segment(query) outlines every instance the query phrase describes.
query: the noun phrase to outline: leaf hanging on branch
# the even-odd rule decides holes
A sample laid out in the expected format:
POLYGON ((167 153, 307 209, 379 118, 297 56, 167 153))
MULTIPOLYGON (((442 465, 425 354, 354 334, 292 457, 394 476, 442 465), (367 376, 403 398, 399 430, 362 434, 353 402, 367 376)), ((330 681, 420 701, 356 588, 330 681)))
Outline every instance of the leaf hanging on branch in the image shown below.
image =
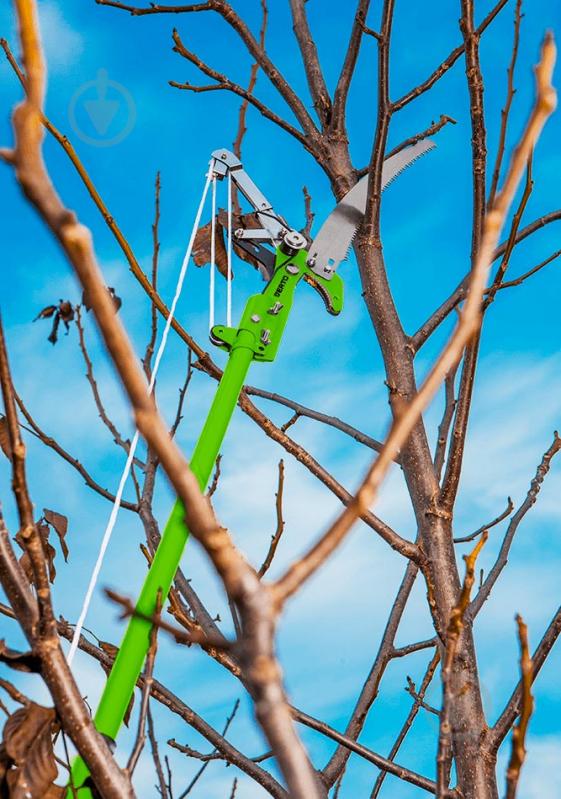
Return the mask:
POLYGON ((70 328, 70 324, 74 318, 74 309, 70 301, 61 299, 58 305, 49 305, 42 309, 33 321, 41 319, 53 319, 51 331, 47 339, 54 345, 58 339, 58 332, 61 321, 65 327, 67 335, 70 328))
MULTIPOLYGON (((198 229, 195 237, 192 254, 193 260, 196 266, 201 267, 211 263, 212 220, 198 229)), ((215 244, 215 263, 219 272, 223 277, 227 277, 228 263, 227 253, 224 234, 224 229, 218 220, 218 215, 216 219, 215 244)))
MULTIPOLYGON (((54 562, 56 555, 56 551, 49 541, 50 526, 42 520, 39 520, 36 524, 36 528, 41 540, 48 570, 49 581, 53 584, 56 577, 56 570, 54 562)), ((31 562, 19 532, 15 537, 16 540, 24 552, 19 562, 27 577, 30 583, 34 584, 34 576, 31 562)))
MULTIPOLYGON (((227 279, 228 265, 226 242, 228 227, 228 216, 226 210, 220 209, 216 215, 215 234, 215 261, 218 271, 223 277, 227 279)), ((212 221, 210 221, 198 229, 195 239, 192 254, 194 263, 199 267, 205 266, 211 262, 212 221)), ((232 214, 232 230, 234 231, 240 228, 248 230, 261 229, 261 224, 254 213, 242 214, 232 214)), ((232 241, 233 250, 237 257, 259 270, 259 265, 255 258, 239 247, 234 237, 232 241)))
MULTIPOLYGON (((118 312, 122 306, 122 302, 121 298, 117 295, 115 289, 112 287, 107 287, 107 290, 113 300, 116 312, 118 312)), ((89 313, 92 307, 86 290, 84 290, 82 294, 82 304, 89 313)))
POLYGON ((2 742, 0 746, 0 795, 16 799, 26 799, 30 797, 49 797, 53 799, 62 795, 53 783, 58 774, 58 770, 53 749, 53 734, 56 730, 56 714, 54 709, 44 707, 30 701, 26 706, 18 710, 9 717, 4 726, 2 742))
POLYGON ((68 562, 69 549, 65 539, 68 528, 68 520, 66 516, 48 509, 43 510, 45 520, 55 531, 59 539, 61 549, 65 562, 68 562))
POLYGON ((8 428, 7 421, 4 416, 0 416, 0 447, 5 456, 11 461, 12 459, 12 451, 8 428))

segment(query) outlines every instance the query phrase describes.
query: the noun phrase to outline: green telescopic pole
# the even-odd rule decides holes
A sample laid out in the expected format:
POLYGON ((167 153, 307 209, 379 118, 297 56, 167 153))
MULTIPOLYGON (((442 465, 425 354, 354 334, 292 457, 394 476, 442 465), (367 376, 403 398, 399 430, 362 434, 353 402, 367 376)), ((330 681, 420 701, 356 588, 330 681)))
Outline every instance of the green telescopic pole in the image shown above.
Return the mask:
MULTIPOLYGON (((263 292, 249 298, 238 328, 214 326, 211 337, 218 345, 229 352, 229 358, 190 462, 190 468, 198 480, 202 492, 206 488, 252 360, 270 362, 274 360, 291 310, 296 286, 304 278, 318 289, 330 313, 336 315, 341 311, 343 300, 343 285, 337 274, 329 281, 312 274, 307 264, 307 252, 303 249, 288 255, 277 249, 274 274, 263 292)), ((105 687, 94 721, 97 730, 114 742, 121 726, 150 645, 151 622, 134 615, 130 620, 105 687)), ((159 595, 166 600, 189 535, 184 519, 184 506, 177 500, 169 517, 136 605, 140 615, 151 617, 155 613, 159 595)), ((80 757, 73 764, 66 799, 92 799, 91 789, 84 785, 89 775, 88 767, 80 757)))
MULTIPOLYGON (((202 492, 206 488, 254 354, 253 344, 254 338, 250 332, 241 330, 233 347, 204 426, 190 462, 190 467, 198 480, 202 492)), ((141 672, 150 643, 151 622, 134 615, 130 620, 101 698, 94 720, 96 730, 114 741, 123 722, 131 697, 141 672)), ((176 500, 163 532, 162 537, 140 593, 136 606, 140 614, 151 616, 155 613, 158 596, 167 597, 190 532, 185 525, 182 501, 176 500)), ((75 786, 82 786, 89 773, 83 759, 77 758, 72 769, 72 781, 75 786)), ((80 799, 91 797, 90 789, 84 788, 79 791, 80 799)), ((67 795, 72 798, 71 789, 67 795)))

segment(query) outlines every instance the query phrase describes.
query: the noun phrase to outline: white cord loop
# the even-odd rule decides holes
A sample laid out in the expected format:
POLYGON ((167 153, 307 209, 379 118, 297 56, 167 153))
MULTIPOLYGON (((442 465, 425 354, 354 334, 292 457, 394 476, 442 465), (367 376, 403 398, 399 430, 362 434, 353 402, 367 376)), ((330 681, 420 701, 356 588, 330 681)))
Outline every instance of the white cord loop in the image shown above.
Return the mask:
POLYGON ((216 177, 213 173, 212 182, 212 207, 211 211, 212 215, 211 222, 211 250, 209 280, 209 330, 211 330, 215 323, 215 283, 216 261, 216 177))
MULTIPOLYGON (((132 440, 123 472, 120 481, 108 522, 103 535, 97 559, 92 572, 79 617, 75 629, 67 659, 68 664, 72 664, 102 566, 105 554, 113 532, 126 482, 129 476, 139 439, 138 429, 132 440)), ((152 394, 157 374, 167 342, 169 333, 178 301, 180 297, 196 234, 199 228, 201 216, 211 180, 213 178, 211 162, 201 200, 197 212, 187 248, 182 263, 173 299, 156 356, 147 392, 152 394)))
POLYGON ((232 184, 231 173, 229 170, 228 175, 228 207, 227 211, 228 217, 228 231, 227 254, 227 326, 232 327, 232 184))

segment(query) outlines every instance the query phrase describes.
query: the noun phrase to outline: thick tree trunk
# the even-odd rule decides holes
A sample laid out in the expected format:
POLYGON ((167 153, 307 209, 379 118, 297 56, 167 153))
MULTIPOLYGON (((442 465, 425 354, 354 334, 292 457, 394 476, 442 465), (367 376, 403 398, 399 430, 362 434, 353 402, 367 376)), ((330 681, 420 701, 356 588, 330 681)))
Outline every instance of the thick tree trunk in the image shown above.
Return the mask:
MULTIPOLYGON (((439 488, 424 425, 421 419, 414 429, 402 454, 402 466, 417 521, 419 540, 426 558, 423 568, 431 611, 437 632, 442 636, 458 597, 461 585, 454 552, 451 515, 438 507, 439 488)), ((493 762, 481 754, 488 730, 483 709, 472 628, 468 623, 460 640, 452 677, 453 705, 451 715, 452 737, 459 787, 465 799, 497 799, 498 794, 493 762)), ((392 415, 398 415, 402 407, 416 392, 413 355, 397 314, 388 282, 380 245, 359 234, 355 247, 360 271, 365 301, 380 345, 384 361, 392 415)))

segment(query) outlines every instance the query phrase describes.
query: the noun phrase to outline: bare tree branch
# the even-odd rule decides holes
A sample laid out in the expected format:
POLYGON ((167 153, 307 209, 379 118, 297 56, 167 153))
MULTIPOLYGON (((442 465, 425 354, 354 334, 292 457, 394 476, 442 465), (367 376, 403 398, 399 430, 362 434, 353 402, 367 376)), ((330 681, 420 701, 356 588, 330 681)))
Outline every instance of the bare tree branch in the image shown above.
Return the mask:
POLYGON ((305 6, 305 0, 290 0, 294 34, 300 50, 310 92, 314 106, 323 130, 331 123, 332 104, 320 63, 316 47, 309 28, 305 6))
POLYGON ((514 73, 518 55, 520 36, 520 29, 522 17, 521 10, 522 4, 522 0, 516 0, 514 19, 514 34, 512 52, 509 66, 507 70, 507 94, 504 108, 501 113, 501 124, 497 152, 489 194, 489 206, 493 202, 498 185, 500 172, 504 156, 506 139, 509 117, 514 97, 516 91, 514 87, 514 73))
MULTIPOLYGON (((496 755, 498 748, 508 733, 521 711, 524 688, 523 682, 520 681, 507 703, 494 726, 490 731, 487 743, 488 750, 491 754, 496 755)), ((561 633, 561 606, 556 612, 532 656, 532 683, 534 682, 553 647, 561 633)))
POLYGON ((521 521, 536 502, 543 482, 551 467, 551 462, 553 458, 561 448, 561 439, 555 431, 553 442, 544 454, 524 500, 512 517, 507 529, 496 561, 471 604, 469 613, 472 618, 479 612, 507 563, 508 557, 513 540, 521 521))
MULTIPOLYGON (((414 697, 414 702, 404 723, 392 747, 388 756, 389 760, 394 760, 402 744, 410 730, 421 706, 421 703, 433 678, 440 660, 440 654, 437 650, 433 656, 427 667, 426 671, 420 686, 419 691, 414 697)), ((377 778, 369 799, 375 799, 379 794, 387 773, 385 770, 381 770, 377 778)))
POLYGON ((281 458, 278 465, 278 482, 275 506, 276 510, 277 522, 276 530, 271 539, 270 545, 263 563, 258 571, 259 578, 263 578, 270 567, 274 558, 277 548, 285 528, 285 524, 283 516, 284 467, 284 463, 281 458))
MULTIPOLYGON (((465 51, 465 43, 455 48, 450 54, 434 71, 427 79, 392 104, 394 112, 400 110, 406 105, 433 87, 457 61, 465 51)), ((477 34, 479 37, 494 20, 499 13, 507 4, 509 0, 500 0, 491 10, 477 29, 477 34)))
MULTIPOLYGON (((31 415, 20 396, 14 390, 14 397, 21 412, 30 426, 31 431, 43 444, 51 449, 78 472, 82 477, 86 485, 101 496, 113 503, 115 500, 115 496, 96 482, 82 464, 62 447, 57 441, 42 430, 31 415)), ((120 507, 136 513, 137 505, 126 500, 121 500, 120 507)))
MULTIPOLYGON (((147 713, 148 715, 150 694, 153 682, 153 674, 155 661, 157 650, 157 636, 160 623, 155 623, 152 627, 150 633, 150 645, 144 669, 142 694, 136 739, 126 767, 128 774, 132 776, 144 747, 146 739, 147 713)), ((160 590, 156 606, 156 617, 158 622, 160 621, 162 599, 160 590)))
POLYGON ((506 509, 489 523, 480 527, 472 533, 463 537, 454 537, 454 544, 463 543, 467 543, 472 541, 476 538, 497 525, 510 515, 514 507, 512 499, 508 497, 506 509))

